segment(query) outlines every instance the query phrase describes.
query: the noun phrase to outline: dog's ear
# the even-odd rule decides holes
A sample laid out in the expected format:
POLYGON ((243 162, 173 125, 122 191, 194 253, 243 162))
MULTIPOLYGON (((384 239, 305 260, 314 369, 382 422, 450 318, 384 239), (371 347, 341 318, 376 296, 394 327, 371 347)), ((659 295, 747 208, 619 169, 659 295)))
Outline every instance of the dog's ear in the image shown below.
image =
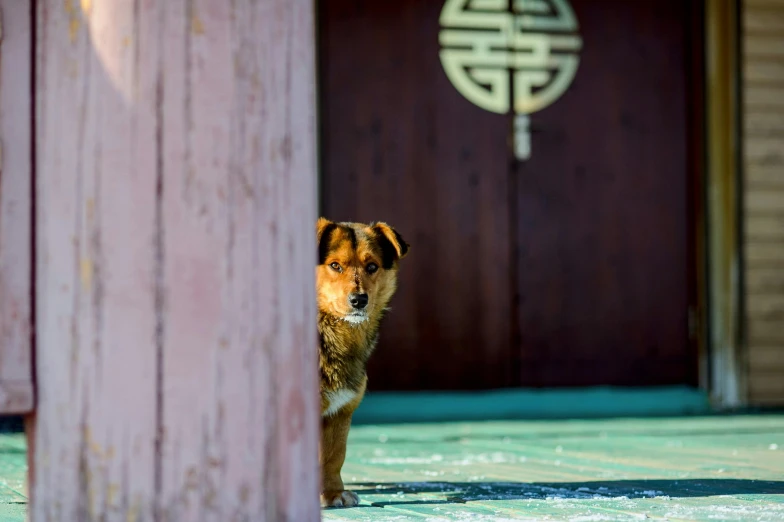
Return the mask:
POLYGON ((374 231, 381 247, 383 259, 382 263, 385 269, 391 268, 394 262, 406 256, 410 247, 399 233, 393 228, 387 224, 382 222, 376 222, 371 225, 372 230, 374 231))
POLYGON ((337 226, 335 223, 321 216, 317 221, 316 226, 318 253, 318 264, 323 264, 329 252, 329 245, 332 232, 337 226))
POLYGON ((319 217, 316 224, 317 238, 317 242, 320 242, 323 234, 330 225, 334 225, 333 222, 323 217, 319 217))

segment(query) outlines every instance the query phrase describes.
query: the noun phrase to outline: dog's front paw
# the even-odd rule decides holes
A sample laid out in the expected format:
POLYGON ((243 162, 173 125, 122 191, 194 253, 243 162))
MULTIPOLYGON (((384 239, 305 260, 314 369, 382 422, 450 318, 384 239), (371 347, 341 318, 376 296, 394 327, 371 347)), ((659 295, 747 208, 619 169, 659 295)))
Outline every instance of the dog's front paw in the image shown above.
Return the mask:
POLYGON ((359 501, 358 495, 352 491, 346 490, 340 491, 326 491, 321 494, 321 507, 353 507, 357 505, 359 501))

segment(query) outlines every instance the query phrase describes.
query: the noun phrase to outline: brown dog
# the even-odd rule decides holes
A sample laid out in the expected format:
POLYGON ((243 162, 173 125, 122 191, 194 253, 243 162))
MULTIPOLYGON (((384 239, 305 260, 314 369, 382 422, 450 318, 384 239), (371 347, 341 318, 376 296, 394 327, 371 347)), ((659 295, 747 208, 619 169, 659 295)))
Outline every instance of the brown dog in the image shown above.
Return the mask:
POLYGON ((366 363, 376 344, 379 325, 388 304, 396 290, 398 261, 407 254, 409 246, 397 232, 385 223, 335 223, 321 217, 317 222, 318 264, 316 270, 316 283, 318 310, 318 329, 320 336, 320 352, 322 429, 320 451, 322 475, 322 506, 355 506, 358 502, 357 494, 344 489, 340 473, 345 458, 347 437, 353 413, 363 398, 367 383, 366 363))

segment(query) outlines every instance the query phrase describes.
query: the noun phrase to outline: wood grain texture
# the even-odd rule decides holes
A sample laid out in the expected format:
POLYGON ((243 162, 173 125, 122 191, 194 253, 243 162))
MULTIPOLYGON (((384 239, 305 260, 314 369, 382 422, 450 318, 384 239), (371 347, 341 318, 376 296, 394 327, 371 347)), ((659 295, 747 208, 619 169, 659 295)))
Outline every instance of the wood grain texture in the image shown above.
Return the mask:
POLYGON ((773 10, 780 9, 784 9, 784 0, 744 0, 744 5, 748 8, 761 8, 765 9, 769 8, 773 10))
MULTIPOLYGON (((776 214, 767 215, 765 214, 747 216, 744 222, 744 233, 747 242, 784 242, 784 208, 776 214)), ((782 275, 784 278, 784 271, 782 275)))
POLYGON ((751 371, 767 373, 774 372, 780 372, 784 371, 784 348, 780 344, 781 338, 779 338, 777 344, 753 344, 749 346, 749 366, 751 371))
POLYGON ((753 187, 748 187, 744 194, 744 203, 749 210, 764 214, 774 214, 784 210, 784 190, 778 189, 772 189, 768 187, 757 189, 753 187))
MULTIPOLYGON (((759 187, 774 188, 780 191, 784 192, 784 169, 780 166, 773 165, 769 166, 750 166, 746 167, 745 171, 746 185, 747 188, 754 189, 759 187)), ((779 209, 780 211, 784 209, 779 209)))
POLYGON ((784 295, 780 294, 751 294, 748 299, 747 311, 749 316, 768 321, 771 320, 780 321, 784 321, 784 295))
POLYGON ((749 381, 749 403, 770 406, 781 405, 784 401, 784 379, 781 378, 782 369, 773 369, 775 370, 757 371, 754 372, 754 379, 749 381))
POLYGON ((467 102, 449 82, 440 63, 437 30, 443 1, 359 2, 351 0, 320 1, 321 113, 323 159, 322 190, 324 214, 333 220, 388 221, 413 246, 410 254, 401 262, 399 290, 391 302, 391 310, 381 327, 379 344, 369 363, 368 390, 481 389, 516 385, 515 367, 519 358, 511 346, 510 310, 512 289, 509 208, 510 153, 507 143, 511 118, 483 111, 467 102))
POLYGON ((608 384, 624 386, 698 384, 697 349, 689 337, 687 319, 695 282, 690 267, 695 265, 692 238, 694 198, 689 191, 696 174, 689 152, 694 145, 689 131, 699 120, 691 102, 691 71, 702 71, 691 50, 703 41, 688 37, 699 27, 687 1, 628 2, 572 1, 585 45, 580 54, 580 68, 570 89, 555 103, 530 117, 536 126, 532 158, 516 165, 518 309, 515 324, 519 327, 522 386, 586 386, 608 384))
POLYGON ((32 359, 30 330, 31 310, 31 183, 32 170, 31 159, 31 132, 30 119, 32 104, 30 83, 31 17, 29 4, 15 0, 0 0, 0 286, 0 393, 0 413, 21 413, 31 410, 33 406, 32 359))
POLYGON ((767 111, 769 110, 781 112, 784 108, 784 89, 779 86, 762 86, 748 85, 745 90, 746 100, 746 106, 751 110, 757 109, 767 111))
POLYGON ((749 294, 762 294, 767 293, 784 294, 784 270, 774 267, 763 268, 761 267, 748 272, 746 280, 746 292, 749 294))
POLYGON ((122 520, 147 521, 318 520, 318 421, 313 263, 316 200, 314 56, 312 3, 305 0, 114 1, 37 3, 37 284, 39 403, 34 457, 33 520, 122 520))
POLYGON ((774 383, 776 379, 784 383, 784 364, 771 364, 777 357, 784 361, 784 260, 784 116, 784 49, 781 29, 784 25, 784 2, 767 0, 748 0, 744 5, 743 18, 746 30, 744 42, 744 144, 744 204, 745 310, 749 348, 748 383, 751 404, 784 405, 784 389, 774 383))
POLYGON ((784 9, 747 9, 743 19, 743 25, 747 35, 752 33, 759 34, 771 35, 780 34, 784 29, 784 9))
POLYGON ((744 60, 743 67, 744 81, 754 85, 781 85, 784 81, 784 62, 774 61, 744 60))
POLYGON ((753 33, 746 36, 744 40, 744 57, 747 59, 774 60, 778 60, 784 50, 784 35, 779 33, 767 34, 757 34, 753 33))
POLYGON ((784 167, 784 151, 782 148, 782 139, 774 137, 755 137, 757 138, 745 140, 744 148, 745 164, 749 166, 776 167, 780 168, 784 167))
POLYGON ((760 268, 780 268, 784 271, 784 244, 777 242, 747 242, 744 246, 745 256, 748 270, 752 270, 760 268))
POLYGON ((471 390, 515 386, 629 385, 695 383, 697 354, 688 338, 687 321, 691 289, 690 188, 689 127, 698 120, 688 107, 691 41, 684 38, 691 28, 685 2, 572 1, 585 43, 575 81, 557 102, 532 116, 533 155, 529 161, 517 163, 510 148, 512 117, 487 112, 469 102, 451 84, 439 62, 438 26, 443 0, 408 0, 393 3, 332 0, 321 3, 320 29, 324 212, 334 220, 389 220, 412 245, 411 254, 401 263, 400 288, 369 365, 369 390, 471 390))

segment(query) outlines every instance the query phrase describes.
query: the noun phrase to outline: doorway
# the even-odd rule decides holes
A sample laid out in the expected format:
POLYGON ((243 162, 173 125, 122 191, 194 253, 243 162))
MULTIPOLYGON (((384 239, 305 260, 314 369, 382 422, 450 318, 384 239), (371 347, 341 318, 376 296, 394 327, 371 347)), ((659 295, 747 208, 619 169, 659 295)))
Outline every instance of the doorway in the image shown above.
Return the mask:
POLYGON ((690 313, 696 303, 694 234, 699 123, 694 85, 701 81, 700 37, 694 34, 702 19, 693 1, 571 0, 582 41, 579 67, 571 85, 554 104, 530 116, 531 157, 521 162, 514 156, 514 116, 489 112, 468 101, 450 82, 439 59, 439 17, 445 0, 401 0, 394 2, 331 0, 319 3, 321 213, 333 220, 386 221, 398 229, 413 247, 401 265, 400 288, 381 330, 379 345, 369 364, 369 390, 475 390, 510 387, 697 385, 698 355, 690 313))

